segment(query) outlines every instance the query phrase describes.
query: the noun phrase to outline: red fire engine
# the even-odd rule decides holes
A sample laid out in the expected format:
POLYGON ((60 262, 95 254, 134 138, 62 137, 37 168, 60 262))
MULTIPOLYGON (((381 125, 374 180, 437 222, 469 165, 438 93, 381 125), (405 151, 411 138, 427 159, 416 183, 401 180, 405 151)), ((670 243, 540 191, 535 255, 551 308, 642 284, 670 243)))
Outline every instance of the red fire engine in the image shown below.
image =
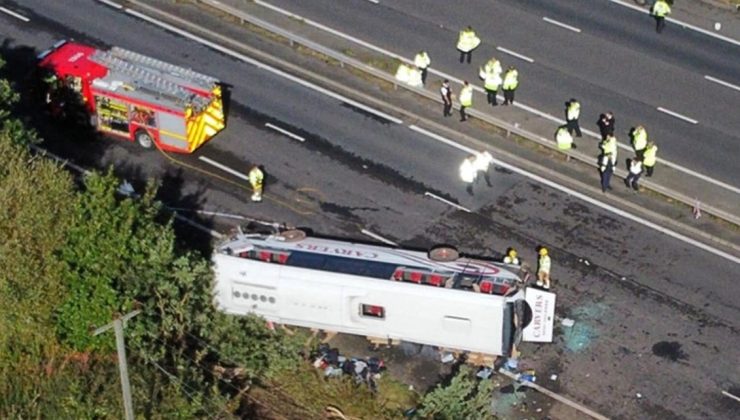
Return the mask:
POLYGON ((39 55, 41 69, 48 74, 45 80, 48 84, 47 102, 56 110, 68 105, 69 94, 73 95, 91 117, 90 122, 98 131, 126 138, 148 149, 154 144, 163 150, 175 152, 190 153, 210 139, 225 127, 225 121, 219 81, 212 77, 131 51, 116 47, 106 51, 74 42, 60 41, 50 49, 39 55))

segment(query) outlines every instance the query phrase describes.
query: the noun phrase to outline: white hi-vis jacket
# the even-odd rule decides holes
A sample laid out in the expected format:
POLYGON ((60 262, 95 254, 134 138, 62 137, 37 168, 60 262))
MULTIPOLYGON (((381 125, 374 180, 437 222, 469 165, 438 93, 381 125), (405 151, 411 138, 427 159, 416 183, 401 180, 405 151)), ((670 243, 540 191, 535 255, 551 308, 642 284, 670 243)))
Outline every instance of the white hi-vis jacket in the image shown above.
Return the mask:
POLYGON ((470 156, 464 160, 460 167, 460 177, 464 182, 471 183, 475 181, 478 171, 487 171, 491 163, 493 163, 493 156, 487 151, 476 153, 474 156, 470 156))
POLYGON ((538 266, 539 264, 538 270, 539 272, 543 272, 548 274, 550 273, 551 265, 551 260, 549 256, 550 255, 544 255, 539 257, 538 266))
POLYGON ((459 169, 460 178, 466 183, 470 183, 474 182, 477 175, 477 171, 473 162, 475 158, 471 156, 463 160, 463 161, 459 169))
POLYGON ((579 118, 580 114, 580 103, 576 101, 572 101, 568 106, 567 113, 567 118, 569 121, 576 120, 579 118))

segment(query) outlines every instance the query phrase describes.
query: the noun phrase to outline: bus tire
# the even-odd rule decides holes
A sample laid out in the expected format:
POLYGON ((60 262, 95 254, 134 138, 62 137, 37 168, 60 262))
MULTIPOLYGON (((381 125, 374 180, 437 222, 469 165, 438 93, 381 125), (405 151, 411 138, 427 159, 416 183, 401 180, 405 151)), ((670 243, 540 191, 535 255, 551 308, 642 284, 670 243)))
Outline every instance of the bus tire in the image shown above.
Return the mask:
POLYGON ((280 232, 279 236, 286 242, 296 242, 306 238, 307 234, 303 230, 297 229, 293 229, 281 232, 280 232))
POLYGON ((446 245, 434 246, 428 253, 428 256, 430 260, 441 262, 449 262, 457 260, 459 258, 459 254, 458 250, 451 246, 446 245))
POLYGON ((153 147, 154 141, 150 134, 145 129, 140 129, 135 132, 135 139, 138 144, 145 149, 149 149, 153 147))

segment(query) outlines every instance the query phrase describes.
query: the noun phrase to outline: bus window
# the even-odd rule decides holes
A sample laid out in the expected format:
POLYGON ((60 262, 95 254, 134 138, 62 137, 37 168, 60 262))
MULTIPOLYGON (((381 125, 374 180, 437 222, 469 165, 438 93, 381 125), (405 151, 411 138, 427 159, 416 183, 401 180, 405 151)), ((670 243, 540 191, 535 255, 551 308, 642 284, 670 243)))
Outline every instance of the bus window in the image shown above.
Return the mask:
POLYGON ((370 317, 374 318, 383 319, 385 318, 385 312, 382 306, 366 304, 361 304, 361 315, 366 317, 370 317))

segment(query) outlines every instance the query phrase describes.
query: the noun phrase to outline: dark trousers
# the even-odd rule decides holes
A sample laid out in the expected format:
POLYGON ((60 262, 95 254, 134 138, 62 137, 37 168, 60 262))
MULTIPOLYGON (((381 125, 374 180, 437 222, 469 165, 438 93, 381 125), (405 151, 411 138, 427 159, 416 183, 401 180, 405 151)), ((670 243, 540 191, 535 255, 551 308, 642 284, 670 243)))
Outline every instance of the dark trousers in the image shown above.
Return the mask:
POLYGON ((486 89, 487 97, 487 103, 492 105, 495 106, 497 105, 497 97, 496 99, 497 90, 492 90, 486 89))
POLYGON ((459 121, 465 121, 467 120, 466 109, 467 107, 461 105, 460 110, 460 114, 461 120, 459 121))
POLYGON ((447 117, 452 115, 452 111, 451 113, 452 107, 452 103, 450 102, 444 102, 443 115, 443 116, 447 117))
POLYGON ((613 170, 610 166, 605 169, 605 170, 601 172, 601 184, 602 192, 606 192, 607 189, 611 189, 610 183, 613 172, 613 170))
POLYGON ((578 119, 574 119, 576 120, 567 120, 567 124, 566 124, 568 132, 569 132, 572 136, 575 131, 576 137, 582 137, 582 133, 580 128, 578 119))
POLYGON ((606 127, 601 127, 600 125, 600 129, 601 139, 602 141, 606 139, 608 135, 613 135, 614 132, 608 128, 606 127))
POLYGON ((656 32, 660 34, 665 26, 665 18, 656 16, 655 18, 656 22, 656 32))
POLYGON ((421 76, 422 84, 426 84, 427 76, 428 72, 428 68, 425 68, 421 69, 421 76))
POLYGON ((638 190, 639 188, 638 182, 641 175, 641 173, 639 174, 634 174, 630 172, 627 176, 625 180, 625 184, 635 190, 638 190))
POLYGON ((492 187, 492 184, 487 170, 485 171, 479 171, 477 172, 475 180, 466 187, 466 191, 471 195, 473 195, 473 188, 474 184, 478 184, 481 178, 481 174, 486 183, 488 187, 492 187))
POLYGON ((465 61, 465 57, 467 57, 467 63, 470 64, 471 62, 472 55, 472 51, 467 52, 461 51, 460 52, 460 57, 459 62, 462 63, 465 61))
POLYGON ((651 177, 653 175, 654 167, 655 166, 645 166, 646 171, 646 175, 647 177, 651 177))
POLYGON ((510 90, 504 89, 506 90, 503 90, 504 97, 504 101, 503 103, 504 105, 513 104, 514 102, 515 90, 510 90))

